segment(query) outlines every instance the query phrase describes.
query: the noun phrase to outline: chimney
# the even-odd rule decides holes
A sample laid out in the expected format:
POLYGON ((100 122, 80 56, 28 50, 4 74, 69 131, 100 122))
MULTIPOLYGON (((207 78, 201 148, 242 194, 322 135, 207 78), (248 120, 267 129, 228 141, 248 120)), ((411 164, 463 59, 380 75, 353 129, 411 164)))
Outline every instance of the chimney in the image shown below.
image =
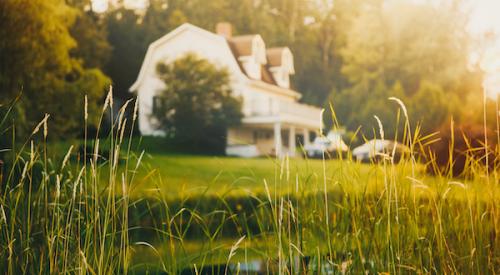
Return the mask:
POLYGON ((228 39, 232 37, 232 26, 230 23, 226 22, 218 22, 216 26, 216 34, 220 35, 228 39))

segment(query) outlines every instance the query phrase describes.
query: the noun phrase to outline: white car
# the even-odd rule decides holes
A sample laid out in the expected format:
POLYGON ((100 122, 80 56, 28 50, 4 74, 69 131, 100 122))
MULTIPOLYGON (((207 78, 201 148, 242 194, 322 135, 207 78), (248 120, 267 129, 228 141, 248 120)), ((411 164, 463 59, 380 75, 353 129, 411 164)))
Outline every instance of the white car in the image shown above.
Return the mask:
POLYGON ((353 158, 359 161, 366 162, 373 160, 376 161, 382 158, 383 153, 393 157, 397 161, 405 151, 406 152, 410 150, 407 147, 399 143, 389 140, 373 139, 368 141, 364 144, 353 149, 352 154, 353 158), (394 153, 394 156, 391 155, 394 153))
POLYGON ((326 137, 324 136, 316 137, 313 143, 304 146, 304 149, 307 156, 311 158, 315 158, 330 157, 347 152, 349 147, 344 143, 340 134, 336 132, 330 132, 326 137))

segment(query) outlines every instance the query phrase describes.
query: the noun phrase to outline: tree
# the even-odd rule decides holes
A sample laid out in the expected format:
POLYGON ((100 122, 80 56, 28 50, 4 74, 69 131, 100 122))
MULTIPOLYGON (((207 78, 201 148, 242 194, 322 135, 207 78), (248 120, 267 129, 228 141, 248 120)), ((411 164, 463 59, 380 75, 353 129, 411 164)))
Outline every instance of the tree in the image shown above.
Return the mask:
POLYGON ((375 114, 382 122, 386 138, 394 138, 398 126, 397 115, 397 107, 387 99, 393 96, 405 101, 404 91, 401 84, 398 82, 389 87, 382 81, 377 81, 374 83, 369 82, 357 85, 350 89, 346 89, 339 93, 332 94, 330 101, 333 102, 334 109, 341 123, 347 126, 348 130, 354 131, 361 126, 361 132, 369 138, 373 137, 375 133, 379 133, 379 126, 377 122, 374 118, 375 114))
POLYGON ((175 143, 185 150, 197 153, 201 152, 220 154, 224 152, 228 127, 238 125, 242 119, 241 102, 232 95, 229 74, 225 69, 219 69, 209 62, 190 53, 168 64, 160 63, 157 67, 157 73, 165 84, 165 88, 158 96, 160 97, 155 102, 153 117, 157 119, 159 128, 164 130, 171 137, 175 143))
MULTIPOLYGON (((438 6, 428 3, 390 2, 378 0, 367 0, 362 3, 345 31, 345 42, 340 51, 343 60, 341 72, 347 79, 350 85, 342 89, 333 90, 332 95, 335 105, 343 108, 339 114, 340 121, 346 121, 350 131, 364 125, 365 133, 372 131, 373 115, 379 115, 388 133, 394 133, 397 127, 395 119, 387 117, 390 104, 386 99, 391 96, 396 96, 405 101, 412 124, 422 123, 424 132, 428 133, 436 131, 450 115, 458 119, 464 108, 458 108, 461 98, 464 105, 467 95, 478 90, 478 82, 474 82, 475 76, 468 66, 469 40, 465 30, 466 17, 456 6, 444 4, 438 6), (390 89, 398 86, 396 90, 390 89)), ((392 109, 392 118, 397 114, 392 109)))
POLYGON ((72 24, 75 14, 74 10, 64 5, 59 1, 47 1, 37 0, 33 1, 13 0, 0 1, 0 34, 2 38, 0 44, 1 62, 0 77, 2 92, 10 97, 2 97, 3 100, 11 98, 19 92, 21 85, 36 85, 32 82, 28 84, 26 80, 33 80, 37 78, 49 82, 55 82, 59 81, 72 70, 72 63, 68 50, 76 46, 68 31, 68 27, 72 24), (66 17, 62 17, 63 12, 66 17))
POLYGON ((486 168, 491 170, 499 168, 498 142, 496 134, 491 130, 484 131, 483 125, 467 122, 457 125, 452 122, 446 122, 441 126, 437 141, 423 148, 422 154, 428 163, 427 170, 432 173, 437 174, 448 174, 452 176, 462 176, 467 177, 474 176, 475 171, 486 168), (486 147, 485 138, 487 139, 488 144, 486 147))
POLYGON ((109 60, 112 50, 112 48, 108 41, 108 35, 106 27, 103 23, 101 18, 91 10, 87 10, 84 6, 82 10, 81 7, 74 23, 70 29, 71 36, 76 40, 78 46, 71 51, 71 55, 80 60, 82 64, 85 68, 94 68, 103 69, 109 60))
POLYGON ((0 104, 7 104, 22 92, 22 96, 15 108, 16 128, 19 135, 28 134, 30 129, 41 120, 46 113, 51 114, 51 136, 61 137, 74 135, 82 130, 81 124, 83 120, 83 100, 85 92, 89 92, 90 103, 96 102, 96 98, 100 98, 109 81, 99 70, 85 70, 80 61, 71 56, 70 52, 78 46, 69 31, 79 11, 67 5, 61 0, 6 0, 0 2, 0 71, 0 90, 2 94, 0 104), (87 91, 80 88, 87 87, 87 91))
POLYGON ((208 30, 214 30, 216 23, 223 21, 230 22, 233 26, 233 35, 257 33, 263 36, 267 47, 289 46, 294 54, 296 75, 291 78, 292 87, 303 93, 302 101, 322 106, 333 87, 341 91, 346 85, 345 77, 340 73, 342 61, 338 50, 345 40, 342 36, 346 33, 339 31, 348 27, 351 15, 362 0, 356 0, 356 6, 352 0, 337 0, 334 6, 326 5, 327 1, 289 0, 178 0, 151 0, 143 15, 138 14, 119 5, 105 14, 109 35, 109 41, 114 50, 110 61, 106 67, 106 72, 113 79, 115 94, 122 98, 130 97, 128 89, 137 75, 148 45, 186 21, 208 30), (315 18, 312 23, 305 22, 305 18, 315 18))
POLYGON ((146 34, 143 30, 141 24, 138 24, 140 17, 134 11, 123 8, 119 8, 110 12, 106 16, 106 25, 109 33, 108 40, 113 49, 110 59, 104 69, 105 73, 110 76, 113 81, 114 89, 114 95, 121 100, 125 100, 133 96, 129 92, 129 88, 137 77, 148 46, 151 41, 146 40, 146 34))

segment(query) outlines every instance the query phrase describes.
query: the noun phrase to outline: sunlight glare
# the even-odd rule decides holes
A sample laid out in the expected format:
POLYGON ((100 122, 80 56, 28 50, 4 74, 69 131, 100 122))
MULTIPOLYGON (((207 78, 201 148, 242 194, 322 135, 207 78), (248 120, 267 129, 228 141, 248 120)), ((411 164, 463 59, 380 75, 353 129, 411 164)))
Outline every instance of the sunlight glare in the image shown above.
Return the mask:
MULTIPOLYGON (((110 4, 115 5, 120 1, 116 0, 91 0, 92 4, 92 8, 94 11, 99 13, 104 12, 109 8, 110 4)), ((133 9, 140 9, 138 10, 145 9, 148 5, 149 1, 147 0, 124 0, 123 2, 125 6, 125 7, 133 9)))

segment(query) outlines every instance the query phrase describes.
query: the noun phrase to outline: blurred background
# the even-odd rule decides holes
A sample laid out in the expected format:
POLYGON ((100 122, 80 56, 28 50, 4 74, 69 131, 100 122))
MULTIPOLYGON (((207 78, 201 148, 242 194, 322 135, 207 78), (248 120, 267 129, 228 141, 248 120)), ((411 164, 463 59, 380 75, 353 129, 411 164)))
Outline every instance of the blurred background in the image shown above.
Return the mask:
MULTIPOLYGON (((360 127, 360 132, 370 137, 376 124, 373 115, 379 116, 389 137, 397 127, 396 107, 386 100, 392 95, 406 103, 413 125, 421 124, 423 133, 434 132, 449 124, 452 117, 458 123, 483 124, 483 105, 488 109, 488 126, 496 130, 496 101, 500 87, 500 18, 497 14, 500 3, 494 0, 210 0, 37 0, 29 1, 7 0, 0 3, 0 78, 1 104, 7 104, 22 94, 16 105, 17 134, 22 135, 49 112, 54 123, 51 132, 54 138, 77 137, 82 134, 81 119, 84 94, 88 95, 88 108, 93 111, 103 101, 108 85, 113 84, 116 106, 133 96, 127 91, 136 78, 149 44, 185 22, 213 31, 217 22, 231 22, 235 34, 259 33, 268 46, 288 45, 294 54, 296 73, 291 80, 293 88, 302 93, 302 102, 335 110, 340 126, 345 129, 347 137, 360 127)), ((90 117, 90 126, 97 125, 97 117, 90 117)))

